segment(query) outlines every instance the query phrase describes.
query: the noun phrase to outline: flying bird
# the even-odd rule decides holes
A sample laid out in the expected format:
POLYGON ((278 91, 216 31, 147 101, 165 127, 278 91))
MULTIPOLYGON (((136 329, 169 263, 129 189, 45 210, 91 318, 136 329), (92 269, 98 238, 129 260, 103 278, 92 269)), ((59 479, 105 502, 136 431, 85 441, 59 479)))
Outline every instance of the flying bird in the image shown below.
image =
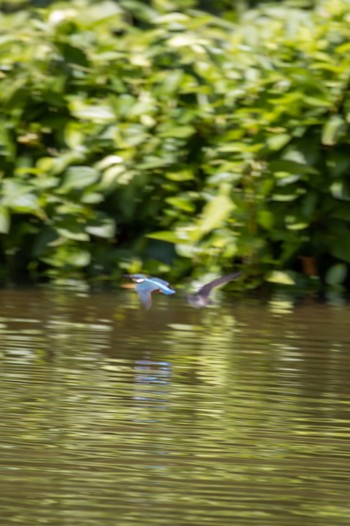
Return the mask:
POLYGON ((140 300, 143 305, 147 310, 151 307, 152 301, 152 293, 154 292, 161 293, 167 295, 171 295, 175 293, 175 290, 170 287, 168 282, 156 277, 148 277, 143 274, 132 274, 123 276, 132 280, 136 285, 135 289, 139 296, 140 300))
POLYGON ((201 287, 197 292, 187 295, 187 301, 192 307, 199 308, 205 307, 213 303, 209 297, 213 289, 230 281, 234 280, 240 276, 240 272, 236 272, 217 278, 201 287))

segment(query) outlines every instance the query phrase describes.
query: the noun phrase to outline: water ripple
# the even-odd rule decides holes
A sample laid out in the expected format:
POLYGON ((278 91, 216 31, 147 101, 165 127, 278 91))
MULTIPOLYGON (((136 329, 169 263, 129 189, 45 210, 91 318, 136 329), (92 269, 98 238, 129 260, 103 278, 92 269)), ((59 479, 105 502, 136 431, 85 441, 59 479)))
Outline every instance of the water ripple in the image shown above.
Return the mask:
POLYGON ((350 422, 349 306, 336 307, 309 302, 296 304, 276 298, 265 304, 257 300, 238 301, 202 311, 193 310, 176 299, 168 303, 163 298, 146 314, 128 293, 84 295, 72 292, 36 290, 4 290, 0 310, 0 394, 3 406, 0 427, 0 516, 3 524, 38 524, 87 526, 122 525, 238 525, 285 526, 303 523, 313 526, 348 525, 350 518, 348 483, 350 472, 349 428, 350 422))

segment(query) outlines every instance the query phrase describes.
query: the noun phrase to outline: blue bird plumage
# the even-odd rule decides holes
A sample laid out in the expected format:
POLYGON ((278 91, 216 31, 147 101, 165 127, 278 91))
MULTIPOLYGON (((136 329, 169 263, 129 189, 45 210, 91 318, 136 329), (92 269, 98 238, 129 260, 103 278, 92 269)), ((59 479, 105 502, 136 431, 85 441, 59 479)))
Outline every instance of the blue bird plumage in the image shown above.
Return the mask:
POLYGON ((152 303, 152 292, 158 292, 167 295, 171 295, 175 293, 175 290, 170 287, 168 282, 159 278, 155 277, 148 277, 142 274, 133 274, 124 276, 131 279, 136 285, 135 289, 138 294, 142 304, 147 309, 149 309, 152 303))

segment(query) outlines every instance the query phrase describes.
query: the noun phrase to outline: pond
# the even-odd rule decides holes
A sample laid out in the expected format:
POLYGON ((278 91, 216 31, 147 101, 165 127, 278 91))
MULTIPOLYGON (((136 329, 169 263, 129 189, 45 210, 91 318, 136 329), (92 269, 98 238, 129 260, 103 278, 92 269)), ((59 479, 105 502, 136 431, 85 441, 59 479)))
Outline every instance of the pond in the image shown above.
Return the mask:
POLYGON ((309 298, 293 300, 279 293, 267 300, 252 298, 219 298, 213 308, 194 310, 179 297, 156 297, 151 311, 141 310, 135 292, 90 293, 55 289, 7 289, 0 291, 0 394, 2 407, 0 425, 0 523, 5 525, 96 526, 165 525, 169 526, 284 525, 335 526, 350 524, 350 305, 321 303, 309 298))

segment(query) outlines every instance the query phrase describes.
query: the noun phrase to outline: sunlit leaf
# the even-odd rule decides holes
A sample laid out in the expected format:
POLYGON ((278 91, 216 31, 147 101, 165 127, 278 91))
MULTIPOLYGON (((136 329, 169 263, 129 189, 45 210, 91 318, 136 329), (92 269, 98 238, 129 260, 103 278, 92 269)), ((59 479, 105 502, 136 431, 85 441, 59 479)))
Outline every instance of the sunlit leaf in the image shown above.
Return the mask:
POLYGON ((302 222, 294 222, 287 224, 288 231, 289 230, 296 231, 300 230, 304 230, 309 227, 308 223, 302 222))
POLYGON ((347 188, 345 181, 340 180, 333 183, 332 183, 330 187, 330 191, 332 196, 337 199, 346 201, 350 201, 350 189, 347 188))
POLYGON ((73 189, 82 189, 91 185, 96 182, 100 176, 99 172, 95 169, 91 167, 85 166, 72 166, 67 170, 61 190, 66 192, 73 189))
POLYGON ((274 271, 266 278, 268 282, 284 285, 294 285, 295 281, 293 277, 287 272, 278 271, 274 271))
POLYGON ((190 197, 184 197, 178 196, 180 197, 170 197, 166 199, 167 200, 165 201, 176 208, 178 208, 187 212, 193 212, 195 207, 194 205, 189 198, 190 197))
POLYGON ((273 201, 286 202, 290 202, 295 200, 300 196, 295 192, 293 193, 286 194, 278 193, 274 193, 271 198, 273 201))
POLYGON ((76 250, 72 250, 69 254, 69 258, 67 259, 67 263, 73 266, 78 267, 83 267, 87 266, 90 262, 91 256, 89 252, 82 250, 74 249, 76 250))
POLYGON ((120 6, 114 2, 108 0, 104 0, 95 5, 93 3, 90 8, 84 13, 84 17, 89 21, 97 22, 97 21, 101 23, 101 21, 108 18, 113 17, 113 20, 116 20, 114 16, 122 14, 122 10, 120 6))
POLYGON ((92 205, 103 202, 104 201, 104 197, 101 193, 93 192, 84 192, 84 193, 81 198, 81 202, 87 204, 92 204, 92 205))
POLYGON ((223 224, 228 218, 235 207, 231 199, 226 195, 219 195, 215 197, 205 206, 201 215, 201 219, 198 225, 197 230, 198 232, 196 237, 201 236, 210 231, 223 225, 223 224))
POLYGON ((147 235, 148 238, 155 239, 172 243, 179 243, 184 240, 177 233, 170 231, 162 231, 160 232, 154 232, 150 234, 147 235))
POLYGON ((268 148, 274 151, 277 151, 283 148, 290 141, 291 137, 289 134, 283 134, 282 132, 282 134, 270 136, 267 140, 268 148))
POLYGON ((118 155, 109 155, 104 158, 97 164, 97 168, 100 170, 104 170, 112 166, 116 165, 123 164, 124 161, 122 157, 118 155))
POLYGON ((158 92, 165 95, 169 95, 173 93, 180 87, 182 79, 183 79, 184 75, 184 71, 179 69, 168 72, 167 72, 167 73, 166 77, 165 77, 161 87, 158 88, 158 92))
POLYGON ((161 133, 162 137, 187 138, 193 134, 195 129, 191 126, 182 126, 170 125, 163 129, 160 133, 161 133))
POLYGON ((115 114, 112 108, 106 104, 101 104, 96 102, 95 104, 89 104, 84 102, 79 99, 72 99, 70 103, 70 110, 74 116, 80 119, 87 120, 99 123, 112 122, 115 118, 115 114))
POLYGON ((29 212, 36 213, 40 212, 40 208, 38 196, 32 191, 31 187, 23 183, 12 180, 6 180, 3 185, 3 195, 1 201, 3 205, 18 213, 24 213, 29 212))
POLYGON ((65 238, 78 241, 87 241, 89 240, 89 236, 83 231, 81 226, 72 224, 71 228, 57 227, 56 229, 59 235, 65 238))
POLYGON ((189 170, 181 170, 177 172, 166 172, 165 176, 166 176, 167 179, 178 182, 192 180, 194 177, 194 173, 189 170))
POLYGON ((258 221, 261 226, 268 230, 270 230, 272 227, 274 223, 274 217, 272 213, 268 210, 262 210, 258 212, 258 221))
POLYGON ((99 224, 98 223, 94 224, 90 224, 85 227, 86 232, 87 232, 92 235, 97 237, 108 238, 113 238, 115 234, 115 225, 114 221, 110 220, 105 220, 99 224))
POLYGON ((323 128, 322 137, 322 144, 329 146, 336 144, 341 137, 344 136, 347 129, 347 124, 341 115, 332 115, 325 124, 323 128))
POLYGON ((91 258, 91 254, 86 250, 70 245, 64 244, 60 244, 56 247, 53 247, 51 242, 52 249, 49 254, 42 257, 43 261, 48 263, 54 267, 60 268, 67 268, 71 267, 82 268, 88 266, 90 262, 91 258))

